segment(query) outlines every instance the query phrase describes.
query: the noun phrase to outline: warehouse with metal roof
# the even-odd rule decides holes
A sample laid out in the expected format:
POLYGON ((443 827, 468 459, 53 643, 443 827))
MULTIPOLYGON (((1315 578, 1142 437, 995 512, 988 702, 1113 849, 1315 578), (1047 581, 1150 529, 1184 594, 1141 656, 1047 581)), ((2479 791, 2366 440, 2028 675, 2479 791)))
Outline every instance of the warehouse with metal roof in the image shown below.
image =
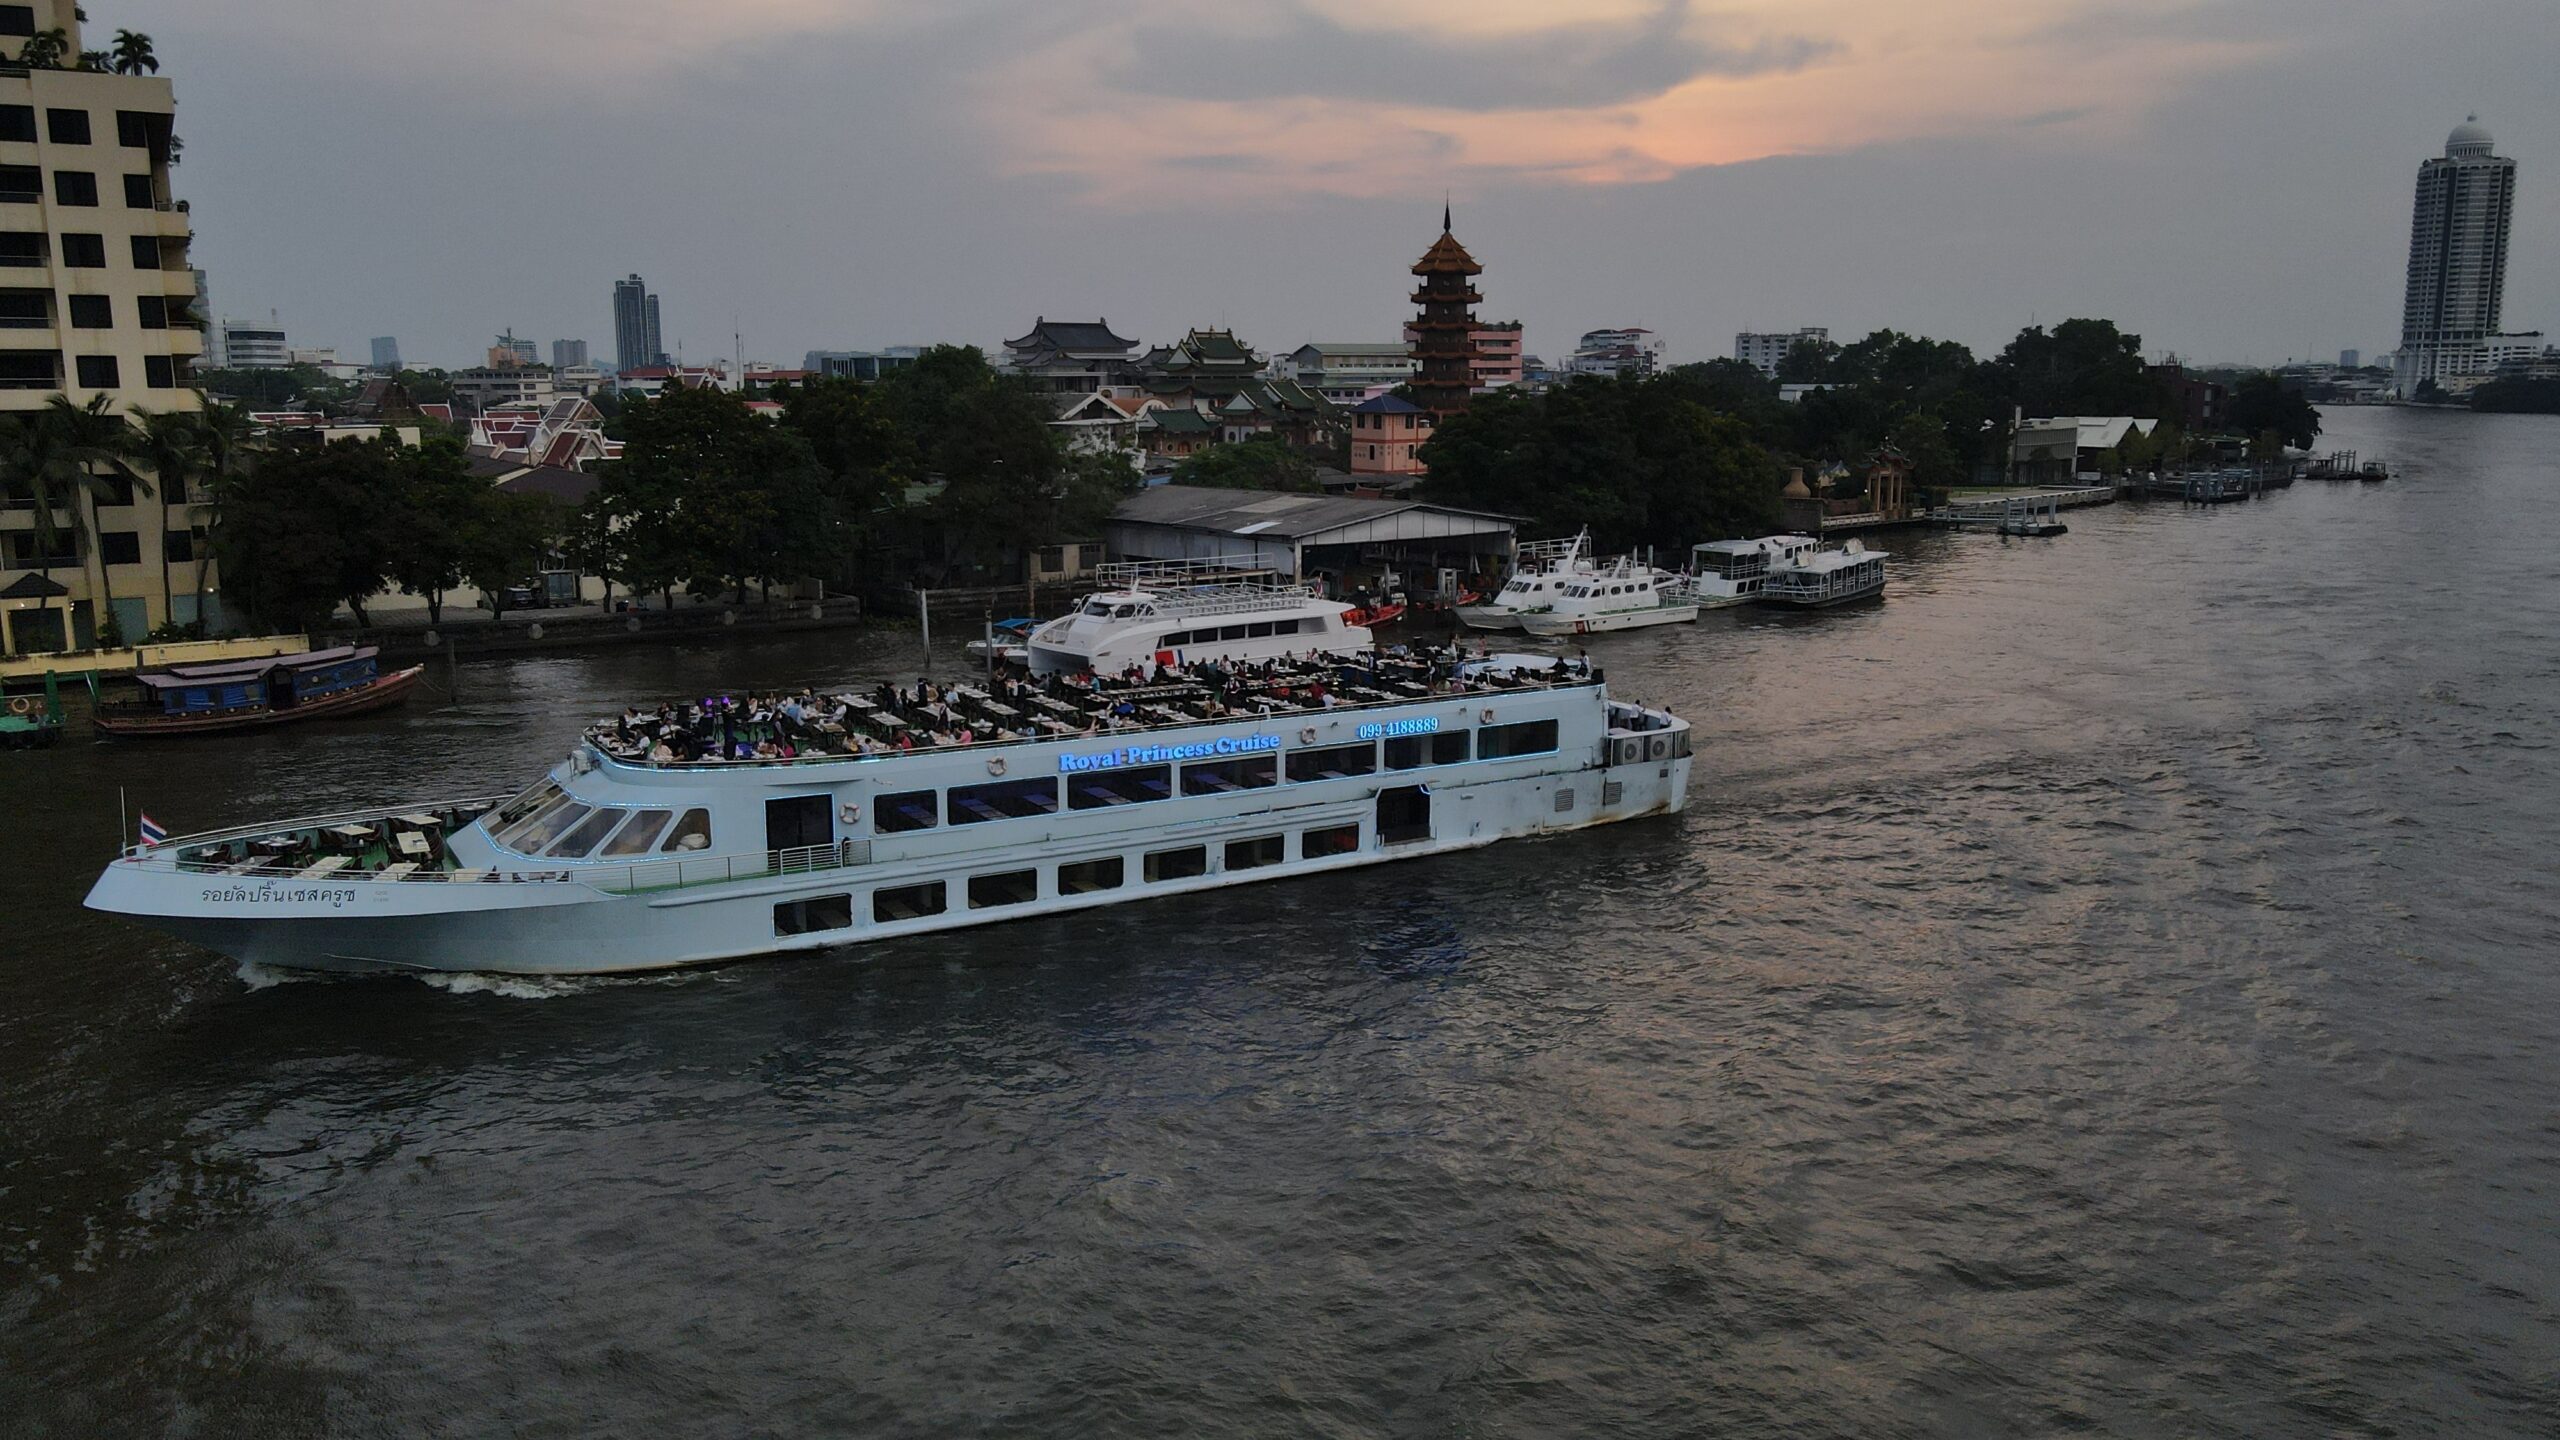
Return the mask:
POLYGON ((1470 577, 1511 556, 1517 528, 1510 518, 1411 500, 1166 485, 1147 488, 1122 503, 1106 525, 1105 540, 1116 559, 1219 560, 1301 579, 1321 575, 1369 579, 1382 570, 1394 571, 1406 586, 1422 591, 1434 590, 1440 570, 1470 577))

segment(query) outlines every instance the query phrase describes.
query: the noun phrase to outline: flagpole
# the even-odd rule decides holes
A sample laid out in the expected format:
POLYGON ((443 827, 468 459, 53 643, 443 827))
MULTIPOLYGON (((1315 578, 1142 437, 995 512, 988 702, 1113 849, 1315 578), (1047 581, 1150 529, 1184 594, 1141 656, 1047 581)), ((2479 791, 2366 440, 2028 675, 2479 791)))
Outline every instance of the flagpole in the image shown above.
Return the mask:
POLYGON ((126 836, 130 834, 130 828, 127 819, 126 788, 119 785, 119 829, 118 852, 121 856, 126 844, 126 836))

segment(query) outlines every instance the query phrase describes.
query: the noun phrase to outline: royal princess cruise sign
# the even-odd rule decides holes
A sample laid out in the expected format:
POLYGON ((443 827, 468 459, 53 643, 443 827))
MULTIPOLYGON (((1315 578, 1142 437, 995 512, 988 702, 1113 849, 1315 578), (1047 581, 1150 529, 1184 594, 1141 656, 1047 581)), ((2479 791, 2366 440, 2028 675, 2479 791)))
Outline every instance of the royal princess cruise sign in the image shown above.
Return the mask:
POLYGON ((1136 745, 1089 753, 1061 753, 1058 757, 1059 772, 1071 774, 1117 769, 1125 767, 1247 755, 1277 751, 1283 746, 1281 736, 1269 732, 1227 737, 1202 742, 1166 745, 1136 745))

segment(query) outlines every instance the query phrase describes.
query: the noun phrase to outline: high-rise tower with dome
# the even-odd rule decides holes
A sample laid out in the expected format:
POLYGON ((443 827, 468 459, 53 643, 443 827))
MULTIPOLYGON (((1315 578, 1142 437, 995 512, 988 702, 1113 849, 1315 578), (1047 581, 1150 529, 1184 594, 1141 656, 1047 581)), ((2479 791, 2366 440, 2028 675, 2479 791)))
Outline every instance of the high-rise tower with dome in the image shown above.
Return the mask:
POLYGON ((2416 185, 2401 342, 2395 363, 2395 389, 2406 398, 2430 382, 2448 390, 2486 374, 2498 346, 2516 177, 2515 160, 2495 155, 2491 133, 2473 115, 2449 134, 2443 156, 2422 162, 2416 185))

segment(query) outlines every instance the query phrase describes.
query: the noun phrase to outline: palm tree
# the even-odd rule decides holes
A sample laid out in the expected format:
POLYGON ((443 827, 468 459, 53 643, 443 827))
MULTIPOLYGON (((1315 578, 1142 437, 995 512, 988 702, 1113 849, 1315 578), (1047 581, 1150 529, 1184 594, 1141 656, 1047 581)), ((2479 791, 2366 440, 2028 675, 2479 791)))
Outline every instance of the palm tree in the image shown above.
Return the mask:
POLYGON ((188 417, 194 427, 198 466, 191 476, 191 496, 206 507, 207 539, 194 545, 195 569, 195 607, 199 623, 203 622, 211 550, 210 535, 221 524, 221 507, 236 483, 247 475, 267 448, 267 442, 257 434, 244 408, 206 397, 199 411, 188 417))
POLYGON ((156 74, 159 67, 150 37, 146 34, 120 28, 115 35, 111 54, 113 72, 122 75, 156 74))
POLYGON ((111 67, 111 57, 108 52, 99 50, 84 50, 79 54, 75 69, 86 72, 107 73, 111 67))
MULTIPOLYGON (((176 527, 192 533, 185 507, 204 498, 206 454, 198 413, 186 411, 151 412, 134 407, 141 424, 134 454, 159 482, 163 540, 160 559, 164 616, 170 624, 176 624, 166 536, 176 527)), ((201 587, 199 582, 197 622, 201 624, 201 587)))
MULTIPOLYGON (((95 544, 79 545, 80 537, 94 537, 97 505, 122 498, 115 481, 122 478, 147 495, 152 489, 123 462, 133 440, 130 426, 109 410, 103 394, 77 406, 58 393, 39 411, 0 417, 0 477, 29 493, 34 505, 35 535, 41 571, 49 581, 51 560, 62 531, 56 511, 69 510, 76 553, 84 550, 95 563, 101 610, 111 618, 113 596, 95 544)), ((66 601, 66 642, 70 640, 70 610, 66 601)))

